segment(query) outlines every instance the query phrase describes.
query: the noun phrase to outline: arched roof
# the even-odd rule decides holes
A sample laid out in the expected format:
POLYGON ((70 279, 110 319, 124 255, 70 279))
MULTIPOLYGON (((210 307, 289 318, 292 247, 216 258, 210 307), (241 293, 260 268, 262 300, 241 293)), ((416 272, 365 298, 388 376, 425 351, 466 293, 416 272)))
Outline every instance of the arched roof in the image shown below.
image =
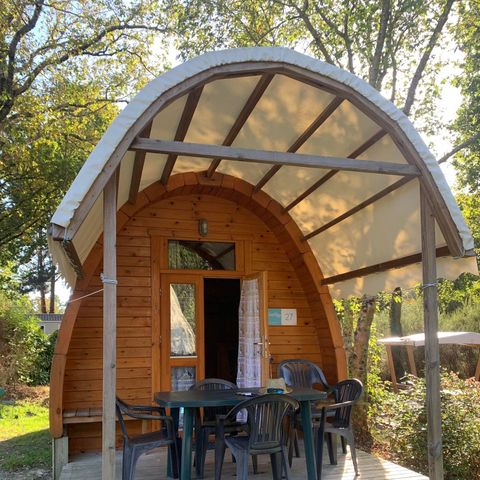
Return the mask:
POLYGON ((436 160, 405 115, 362 80, 333 66, 285 48, 257 47, 208 53, 170 70, 148 84, 115 119, 84 165, 52 218, 50 249, 67 279, 74 283, 72 265, 78 267, 86 257, 102 230, 102 189, 112 172, 119 168, 118 205, 135 200, 137 193, 159 180, 166 184, 173 173, 204 171, 207 178, 215 177, 215 170, 247 181, 279 202, 297 223, 315 255, 333 293, 339 296, 412 285, 421 279, 420 257, 421 245, 419 198, 420 182, 427 193, 437 221, 437 247, 439 276, 454 277, 463 271, 476 271, 474 259, 452 260, 472 253, 473 241, 436 160))

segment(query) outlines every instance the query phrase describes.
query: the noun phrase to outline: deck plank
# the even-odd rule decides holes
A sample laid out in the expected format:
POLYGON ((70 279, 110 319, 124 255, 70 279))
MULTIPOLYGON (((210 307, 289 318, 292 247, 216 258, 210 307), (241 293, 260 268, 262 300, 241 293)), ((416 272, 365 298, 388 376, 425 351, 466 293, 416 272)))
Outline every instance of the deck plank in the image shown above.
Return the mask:
MULTIPOLYGON (((371 480, 414 480, 429 479, 427 477, 380 458, 361 451, 357 451, 357 456, 360 473, 360 478, 371 480)), ((64 468, 61 475, 61 480, 101 480, 101 454, 90 454, 76 455, 64 468)), ((137 465, 135 480, 160 480, 167 479, 166 472, 166 449, 157 449, 141 457, 137 465)), ((325 456, 322 474, 322 480, 352 480, 356 479, 350 454, 344 455, 339 450, 338 459, 338 465, 330 465, 327 456, 325 456)), ((261 456, 259 460, 259 474, 251 477, 257 480, 268 480, 272 479, 268 456, 261 456)), ((304 457, 300 458, 294 458, 292 468, 292 480, 304 480, 306 476, 306 469, 304 457)), ((226 454, 222 478, 235 480, 235 466, 230 460, 230 456, 226 454)), ((208 451, 205 469, 205 480, 214 479, 213 451, 208 451)), ((116 460, 117 464, 116 470, 118 479, 121 480, 121 452, 117 452, 116 460)))

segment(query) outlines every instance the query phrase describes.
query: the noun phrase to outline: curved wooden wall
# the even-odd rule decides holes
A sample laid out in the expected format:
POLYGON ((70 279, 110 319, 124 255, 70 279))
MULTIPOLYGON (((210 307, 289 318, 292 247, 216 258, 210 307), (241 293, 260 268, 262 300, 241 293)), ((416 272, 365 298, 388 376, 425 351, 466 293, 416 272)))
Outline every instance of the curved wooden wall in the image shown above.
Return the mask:
MULTIPOLYGON (((141 192, 135 205, 125 204, 117 214, 118 307, 117 312, 117 392, 123 397, 139 403, 151 403, 152 308, 150 230, 154 229, 175 237, 196 234, 198 218, 209 218, 209 235, 225 239, 248 240, 251 247, 249 263, 253 271, 267 270, 269 274, 269 307, 296 308, 298 313, 298 327, 269 327, 275 373, 277 363, 284 358, 298 357, 309 358, 322 366, 331 383, 346 376, 346 367, 343 341, 327 287, 320 287, 322 275, 308 244, 301 241, 301 231, 280 205, 263 192, 254 192, 252 186, 244 181, 216 173, 211 180, 201 174, 187 173, 172 176, 166 188, 158 182, 141 192)), ((57 343, 51 375, 50 431, 57 438, 63 434, 62 409, 101 407, 102 369, 102 294, 98 293, 68 305, 57 343)), ((85 278, 77 284, 72 300, 102 288, 99 276, 102 260, 101 239, 84 263, 85 278)), ((99 424, 69 425, 72 451, 100 448, 99 424)))

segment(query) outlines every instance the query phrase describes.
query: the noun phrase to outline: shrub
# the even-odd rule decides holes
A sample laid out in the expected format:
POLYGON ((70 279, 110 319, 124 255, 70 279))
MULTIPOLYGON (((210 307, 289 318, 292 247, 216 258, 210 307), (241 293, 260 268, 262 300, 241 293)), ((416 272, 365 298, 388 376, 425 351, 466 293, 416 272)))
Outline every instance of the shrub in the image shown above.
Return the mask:
MULTIPOLYGON (((384 392, 376 397, 376 402, 371 404, 370 413, 371 431, 377 443, 389 451, 393 458, 408 467, 424 473, 428 473, 427 448, 426 391, 424 379, 412 377, 408 379, 412 387, 397 394, 390 393, 384 386, 384 392)), ((453 373, 445 373, 441 375, 442 424, 445 479, 480 479, 480 384, 471 379, 463 380, 453 373)))
POLYGON ((23 383, 29 385, 39 385, 48 384, 51 361, 56 338, 50 338, 42 332, 35 317, 31 313, 31 305, 28 298, 20 296, 13 298, 8 298, 4 293, 0 292, 0 384, 7 385, 15 383, 23 383))

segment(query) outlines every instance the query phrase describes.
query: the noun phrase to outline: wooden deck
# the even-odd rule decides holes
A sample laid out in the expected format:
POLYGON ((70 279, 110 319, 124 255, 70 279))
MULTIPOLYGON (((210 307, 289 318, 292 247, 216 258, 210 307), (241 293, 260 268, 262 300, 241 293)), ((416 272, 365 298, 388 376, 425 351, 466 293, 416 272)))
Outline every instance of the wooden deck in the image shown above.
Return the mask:
MULTIPOLYGON (((368 480, 412 480, 429 479, 427 477, 361 451, 357 450, 357 454, 360 473, 360 478, 368 480)), ((62 472, 61 480, 101 480, 101 454, 83 454, 76 457, 72 462, 65 466, 62 472)), ((160 449, 141 456, 137 466, 135 480, 154 480, 166 479, 166 449, 160 449)), ((344 455, 339 451, 338 458, 338 465, 330 465, 326 457, 324 462, 322 480, 354 480, 355 476, 350 454, 344 455)), ((259 474, 254 476, 252 471, 251 478, 255 480, 272 480, 268 456, 261 456, 259 460, 259 474)), ((300 458, 294 458, 292 468, 292 480, 303 480, 307 477, 304 457, 300 458)), ((222 478, 227 479, 236 479, 235 466, 232 462, 227 450, 223 471, 222 478)), ((205 480, 214 479, 213 451, 208 451, 205 469, 205 480)), ((117 479, 121 479, 121 453, 117 452, 117 465, 116 475, 117 479)))

